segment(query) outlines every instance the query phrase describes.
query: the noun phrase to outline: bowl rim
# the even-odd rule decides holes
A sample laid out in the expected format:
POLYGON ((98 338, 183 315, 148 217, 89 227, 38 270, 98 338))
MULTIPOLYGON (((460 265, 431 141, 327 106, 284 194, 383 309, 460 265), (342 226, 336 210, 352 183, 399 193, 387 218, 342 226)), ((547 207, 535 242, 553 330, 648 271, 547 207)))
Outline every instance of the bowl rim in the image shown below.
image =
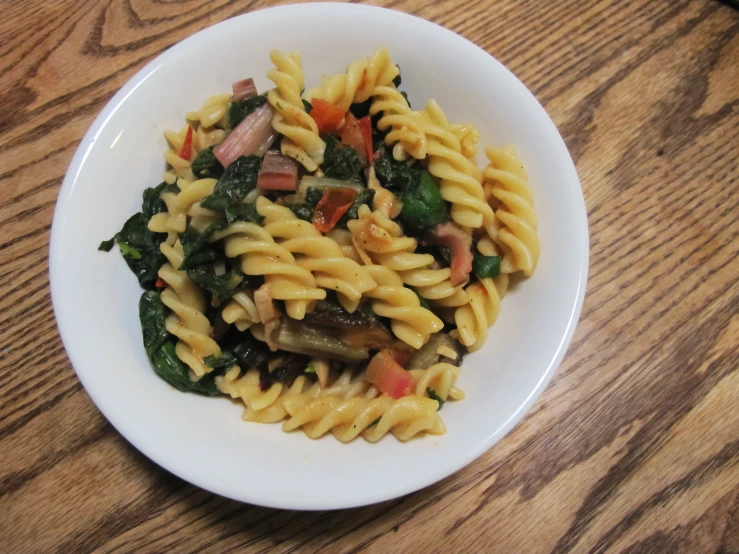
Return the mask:
POLYGON ((587 214, 582 188, 573 162, 565 143, 545 109, 523 83, 507 68, 491 55, 467 39, 435 23, 410 14, 376 6, 320 2, 305 4, 289 4, 251 11, 225 20, 205 28, 172 45, 149 62, 129 79, 106 104, 83 137, 69 165, 59 192, 53 217, 49 247, 49 266, 51 297, 58 329, 69 359, 87 393, 104 416, 126 440, 156 464, 186 481, 206 490, 234 500, 274 508, 312 510, 341 509, 368 505, 399 497, 422 489, 455 473, 479 457, 506 435, 521 420, 544 390, 564 357, 579 319, 584 299, 589 265, 589 236, 587 214), (579 269, 576 298, 568 316, 566 328, 555 353, 542 375, 524 401, 503 424, 472 448, 460 454, 453 463, 440 467, 426 478, 395 487, 392 492, 382 491, 361 499, 347 498, 342 501, 326 502, 316 498, 306 499, 294 498, 288 501, 266 497, 248 497, 203 475, 192 472, 147 444, 127 423, 125 418, 108 407, 103 397, 96 392, 89 375, 79 369, 78 343, 73 341, 69 325, 71 316, 62 298, 61 279, 63 261, 59 254, 62 242, 61 221, 69 209, 75 184, 100 132, 133 92, 153 73, 184 50, 205 37, 232 27, 237 28, 246 20, 268 13, 274 15, 297 8, 308 11, 324 11, 383 12, 427 27, 430 34, 442 34, 467 44, 483 53, 520 85, 521 93, 530 96, 542 113, 542 124, 550 127, 567 157, 564 161, 568 181, 576 182, 580 190, 579 201, 573 207, 581 223, 579 241, 582 248, 582 264, 579 269))

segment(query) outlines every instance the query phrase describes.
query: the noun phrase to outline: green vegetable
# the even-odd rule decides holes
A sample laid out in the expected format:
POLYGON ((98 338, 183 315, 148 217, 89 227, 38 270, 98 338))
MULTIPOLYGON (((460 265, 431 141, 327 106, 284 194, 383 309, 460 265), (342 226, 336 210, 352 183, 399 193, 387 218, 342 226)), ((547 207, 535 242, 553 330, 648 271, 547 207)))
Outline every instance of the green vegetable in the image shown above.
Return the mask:
POLYGON ((229 102, 226 111, 227 126, 230 131, 234 128, 244 119, 258 107, 266 103, 267 99, 266 93, 261 95, 255 96, 241 101, 229 102))
POLYGON ((241 203, 244 197, 255 188, 262 159, 255 155, 242 156, 230 164, 218 181, 212 194, 201 200, 201 207, 223 213, 229 223, 238 220, 257 222, 262 221, 253 205, 241 203))
POLYGON ((223 174, 224 168, 213 152, 215 145, 200 150, 192 162, 191 167, 192 172, 198 177, 203 178, 218 178, 223 174))
POLYGON ((304 99, 302 99, 302 102, 305 109, 306 113, 310 114, 311 110, 312 112, 313 107, 311 103, 304 99))
POLYGON ((111 238, 111 239, 104 241, 101 242, 98 248, 99 251, 109 252, 113 247, 115 244, 115 237, 111 238))
POLYGON ((398 68, 399 72, 397 76, 393 79, 392 83, 396 88, 400 86, 402 82, 402 79, 400 70, 400 66, 396 64, 398 68))
MULTIPOLYGON (((152 288, 157 278, 157 272, 165 260, 160 250, 160 245, 166 237, 166 234, 154 233, 148 229, 148 220, 141 211, 128 219, 119 233, 115 235, 114 239, 118 244, 125 261, 137 278, 141 286, 145 288, 152 288)), ((107 241, 100 245, 107 247, 111 241, 107 241)))
POLYGON ((235 365, 239 365, 240 362, 234 353, 228 350, 223 350, 220 357, 213 355, 206 356, 203 360, 206 365, 214 369, 223 369, 228 370, 235 365))
POLYGON ((381 153, 374 165, 376 177, 384 187, 392 190, 401 191, 411 187, 417 178, 417 170, 408 166, 405 162, 395 161, 389 149, 383 144, 376 150, 381 153))
POLYGON ((180 241, 182 245, 184 254, 182 262, 178 269, 183 270, 190 269, 199 265, 211 263, 217 259, 218 255, 216 251, 211 245, 208 239, 214 232, 225 229, 227 223, 224 221, 218 221, 211 224, 201 233, 192 227, 188 227, 185 232, 179 234, 180 241))
MULTIPOLYGON (((142 212, 147 221, 154 215, 158 213, 167 211, 166 205, 160 196, 164 189, 168 186, 166 182, 162 182, 157 186, 153 188, 149 187, 144 190, 143 195, 142 212)), ((176 191, 180 191, 178 187, 176 191)))
POLYGON ((350 179, 358 182, 362 182, 362 165, 358 154, 352 147, 343 145, 334 136, 328 136, 326 140, 326 147, 324 155, 324 161, 321 167, 325 176, 330 178, 339 179, 350 179))
POLYGON ((486 256, 475 254, 473 258, 472 267, 472 271, 479 279, 488 278, 495 278, 500 274, 501 260, 501 256, 486 256))
POLYGON ((316 187, 309 187, 306 191, 306 203, 314 209, 322 197, 325 189, 321 189, 316 187))
POLYGON ((431 175, 426 171, 415 170, 417 175, 412 184, 404 189, 401 196, 402 206, 400 217, 407 235, 414 236, 420 236, 427 230, 439 224, 449 221, 449 213, 447 205, 443 199, 435 182, 431 175))
POLYGON ((308 364, 308 365, 304 371, 306 373, 315 373, 317 372, 315 367, 313 363, 312 362, 308 364))
POLYGON ((375 190, 369 189, 364 189, 358 192, 352 205, 350 208, 342 217, 338 222, 337 225, 341 227, 346 227, 348 221, 358 218, 358 209, 363 204, 371 205, 375 195, 375 190))
POLYGON ((368 428, 372 427, 378 424, 382 416, 378 416, 373 422, 368 425, 368 428))
POLYGON ((246 275, 236 268, 220 275, 216 275, 214 265, 201 265, 188 269, 188 275, 195 284, 202 289, 210 291, 220 302, 224 302, 230 298, 236 293, 248 286, 248 279, 246 275))
POLYGON ((434 389, 428 388, 427 387, 427 392, 428 396, 430 399, 438 401, 439 405, 437 411, 441 409, 444 405, 445 401, 440 398, 436 393, 434 389))
POLYGON ((162 302, 159 293, 152 291, 143 293, 139 303, 139 313, 145 349, 155 372, 163 379, 176 389, 185 392, 193 392, 205 395, 212 396, 219 394, 214 379, 221 372, 213 371, 197 382, 191 380, 188 368, 178 358, 175 351, 175 344, 171 335, 167 332, 165 322, 167 314, 167 309, 162 302))
POLYGON ((300 219, 306 221, 312 221, 313 206, 306 202, 307 203, 302 203, 288 204, 287 207, 300 219))

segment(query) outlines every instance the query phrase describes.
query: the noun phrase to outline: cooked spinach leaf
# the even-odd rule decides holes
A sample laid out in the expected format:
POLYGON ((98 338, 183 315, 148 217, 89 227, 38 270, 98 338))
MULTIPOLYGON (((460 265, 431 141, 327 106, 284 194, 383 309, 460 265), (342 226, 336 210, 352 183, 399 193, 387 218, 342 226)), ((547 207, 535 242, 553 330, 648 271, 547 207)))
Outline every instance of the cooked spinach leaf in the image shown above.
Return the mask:
POLYGON ((300 219, 307 221, 312 221, 313 206, 306 202, 306 203, 287 204, 287 207, 300 219))
POLYGON ((160 197, 161 194, 167 185, 167 182, 163 182, 153 188, 149 187, 144 190, 143 194, 142 213, 147 220, 148 221, 153 215, 168 210, 164 202, 160 197))
POLYGON ((305 109, 306 113, 310 114, 313 108, 312 104, 308 101, 306 99, 302 99, 302 102, 305 109))
POLYGON ((447 205, 443 199, 432 176, 426 170, 416 170, 417 175, 412 184, 404 189, 401 196, 402 206, 400 217, 407 235, 414 236, 420 236, 427 230, 439 224, 449 221, 449 213, 447 205))
POLYGON ((258 212, 254 203, 250 203, 248 204, 233 204, 226 208, 225 212, 226 219, 229 224, 235 221, 242 221, 256 223, 261 223, 263 217, 258 212))
POLYGON ((408 286, 407 288, 410 288, 416 295, 419 300, 421 307, 426 308, 424 309, 430 310, 430 307, 426 299, 422 297, 418 291, 413 287, 408 286))
POLYGON ((185 232, 179 234, 180 241, 182 245, 184 254, 182 262, 178 269, 183 270, 190 269, 199 265, 211 263, 217 259, 218 255, 217 251, 213 248, 208 240, 213 233, 219 230, 223 230, 227 224, 225 221, 218 221, 211 224, 201 233, 192 227, 188 227, 185 232))
POLYGON ((495 278, 500 274, 501 262, 502 261, 500 256, 486 256, 475 254, 473 258, 472 267, 472 271, 479 279, 488 278, 495 278))
POLYGON ((216 275, 214 267, 211 263, 210 265, 201 265, 188 269, 188 275, 192 281, 202 289, 210 291, 220 302, 224 302, 230 298, 237 292, 249 286, 249 281, 246 275, 242 273, 239 269, 235 268, 220 275, 216 275))
POLYGON ((371 207, 375 194, 375 190, 369 189, 365 189, 358 192, 352 205, 350 208, 342 217, 338 222, 337 225, 341 227, 346 227, 348 221, 358 218, 358 209, 362 204, 366 204, 371 207))
POLYGON ((206 356, 203 361, 209 367, 216 369, 223 369, 228 370, 235 365, 239 365, 240 361, 234 353, 229 350, 223 350, 220 357, 213 355, 206 356))
POLYGON ((115 244, 115 237, 111 238, 111 239, 104 241, 101 242, 98 248, 99 251, 109 252, 113 247, 115 244))
POLYGON ((213 152, 215 145, 200 150, 192 162, 191 169, 195 176, 202 178, 218 178, 224 173, 224 168, 213 152))
POLYGON ((306 190, 306 203, 313 208, 316 206, 321 199, 325 190, 318 187, 308 187, 306 190))
POLYGON ((229 223, 238 220, 257 222, 262 221, 254 206, 250 204, 241 204, 244 197, 255 188, 262 159, 255 155, 240 157, 228 166, 214 188, 214 193, 201 200, 201 206, 207 209, 224 213, 229 223))
POLYGON ((143 213, 137 213, 127 220, 120 232, 115 235, 115 240, 118 244, 125 261, 137 278, 143 288, 152 288, 157 278, 158 270, 164 262, 164 257, 160 250, 160 245, 165 238, 167 234, 154 233, 148 229, 148 220, 143 213))
POLYGON ((352 147, 341 144, 333 135, 326 138, 326 147, 324 155, 324 161, 321 168, 326 177, 338 179, 350 179, 358 182, 362 182, 362 165, 358 154, 352 147))
POLYGON ((142 327, 143 339, 144 345, 146 352, 149 357, 169 339, 171 335, 167 332, 165 321, 168 311, 166 307, 161 300, 159 293, 154 291, 147 291, 140 296, 139 307, 139 315, 142 327))
POLYGON ((264 94, 252 97, 241 101, 229 102, 226 111, 227 126, 230 131, 235 127, 258 107, 266 103, 267 99, 266 92, 264 94))

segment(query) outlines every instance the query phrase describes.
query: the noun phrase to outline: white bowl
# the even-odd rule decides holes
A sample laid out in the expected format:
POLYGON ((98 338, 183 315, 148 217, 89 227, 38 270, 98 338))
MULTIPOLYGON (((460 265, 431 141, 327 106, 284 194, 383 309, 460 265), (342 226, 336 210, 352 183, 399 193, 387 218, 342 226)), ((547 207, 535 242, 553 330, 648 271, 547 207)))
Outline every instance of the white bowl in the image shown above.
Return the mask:
POLYGON ((110 101, 82 140, 65 178, 54 215, 50 254, 51 290, 60 333, 72 363, 86 390, 109 421, 136 447, 152 460, 185 480, 223 496, 265 506, 295 509, 332 509, 365 505, 410 493, 450 475, 486 451, 519 421, 547 384, 563 356, 578 319, 584 293, 588 262, 587 218, 577 174, 564 143, 546 112, 518 79, 480 48, 446 29, 403 13, 365 6, 334 4, 309 4, 278 7, 250 13, 210 27, 172 47, 141 70, 110 101), (260 91, 268 89, 269 50, 301 51, 308 86, 315 85, 322 74, 342 71, 352 59, 366 56, 383 43, 402 69, 403 85, 414 106, 423 106, 428 98, 435 97, 453 122, 473 122, 483 134, 482 145, 515 145, 525 163, 535 195, 542 252, 537 271, 504 299, 501 313, 483 349, 465 359, 459 385, 468 393, 465 401, 446 404, 441 414, 449 432, 401 443, 389 436, 375 445, 359 440, 345 446, 329 436, 315 442, 298 433, 285 434, 278 425, 247 423, 240 420, 241 407, 225 398, 206 398, 176 391, 155 375, 144 353, 137 310, 140 288, 119 254, 97 252, 99 242, 112 236, 140 206, 142 189, 159 183, 164 169, 162 130, 181 128, 187 110, 198 109, 209 95, 229 91, 232 82, 253 75, 260 91))

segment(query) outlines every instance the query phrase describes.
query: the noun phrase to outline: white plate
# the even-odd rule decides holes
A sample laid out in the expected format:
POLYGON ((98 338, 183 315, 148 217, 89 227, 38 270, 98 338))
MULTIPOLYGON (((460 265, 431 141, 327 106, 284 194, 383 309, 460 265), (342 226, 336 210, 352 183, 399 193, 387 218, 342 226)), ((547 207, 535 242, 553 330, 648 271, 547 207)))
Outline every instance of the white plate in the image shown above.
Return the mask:
POLYGON ((217 24, 179 43, 146 66, 113 97, 82 140, 61 188, 53 223, 50 256, 52 298, 62 339, 79 378, 103 414, 132 444, 157 463, 191 483, 227 497, 266 506, 295 509, 334 509, 370 504, 415 491, 450 475, 486 451, 515 425, 545 387, 562 358, 577 321, 583 299, 588 263, 587 221, 581 189, 571 158, 552 121, 530 92, 508 70, 481 49, 448 30, 409 15, 367 6, 307 3, 254 12, 217 24), (390 436, 374 445, 358 440, 346 446, 329 437, 313 442, 301 433, 284 434, 278 425, 243 423, 240 406, 224 398, 205 398, 175 391, 153 373, 143 349, 136 306, 141 290, 119 254, 97 252, 99 242, 112 236, 140 206, 143 188, 159 184, 163 170, 164 130, 181 128, 187 110, 198 109, 209 95, 230 90, 231 82, 253 75, 260 91, 268 88, 269 50, 301 51, 308 86, 316 85, 321 74, 341 72, 351 60, 367 55, 383 43, 402 69, 403 85, 415 107, 435 96, 453 122, 473 122, 483 134, 482 145, 516 145, 523 159, 535 193, 542 252, 537 271, 504 299, 501 313, 483 350, 465 359, 459 385, 468 393, 465 401, 447 404, 441 412, 449 432, 401 444, 390 436))

